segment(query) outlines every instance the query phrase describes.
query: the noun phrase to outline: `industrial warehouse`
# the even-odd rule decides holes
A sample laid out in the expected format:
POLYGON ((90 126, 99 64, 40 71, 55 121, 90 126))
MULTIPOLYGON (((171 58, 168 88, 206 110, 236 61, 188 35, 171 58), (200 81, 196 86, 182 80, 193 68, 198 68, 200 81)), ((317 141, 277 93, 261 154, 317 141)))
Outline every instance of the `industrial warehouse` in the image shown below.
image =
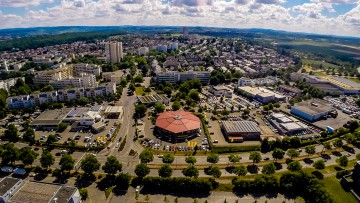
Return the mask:
POLYGON ((227 141, 232 143, 233 142, 242 142, 248 140, 259 140, 260 138, 261 132, 258 126, 255 122, 249 121, 222 121, 220 125, 223 133, 227 141))

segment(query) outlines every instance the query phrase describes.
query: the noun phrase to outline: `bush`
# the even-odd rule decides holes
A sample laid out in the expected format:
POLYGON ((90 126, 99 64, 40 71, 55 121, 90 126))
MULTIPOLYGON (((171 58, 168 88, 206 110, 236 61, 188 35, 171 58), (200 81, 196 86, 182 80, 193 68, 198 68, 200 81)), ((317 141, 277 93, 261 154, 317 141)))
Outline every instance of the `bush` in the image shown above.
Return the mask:
POLYGON ((341 178, 346 175, 349 175, 350 173, 350 171, 348 170, 340 170, 342 171, 338 171, 336 174, 336 178, 340 179, 341 178))
POLYGON ((85 188, 80 188, 79 191, 80 195, 82 200, 86 200, 88 197, 88 190, 85 188))

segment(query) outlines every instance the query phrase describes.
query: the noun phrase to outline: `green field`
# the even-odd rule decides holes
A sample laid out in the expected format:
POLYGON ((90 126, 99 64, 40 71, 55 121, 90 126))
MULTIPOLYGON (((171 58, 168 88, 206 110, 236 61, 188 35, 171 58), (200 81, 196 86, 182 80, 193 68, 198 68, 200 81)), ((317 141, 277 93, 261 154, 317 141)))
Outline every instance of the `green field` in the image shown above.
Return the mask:
POLYGON ((324 183, 324 184, 328 190, 332 195, 335 203, 339 203, 343 202, 350 203, 354 203, 358 202, 356 200, 351 193, 345 191, 342 187, 339 180, 334 177, 326 177, 320 182, 324 183))
POLYGON ((302 59, 302 63, 305 64, 318 66, 321 65, 326 68, 339 68, 339 66, 329 63, 328 63, 324 61, 314 60, 306 59, 302 59))

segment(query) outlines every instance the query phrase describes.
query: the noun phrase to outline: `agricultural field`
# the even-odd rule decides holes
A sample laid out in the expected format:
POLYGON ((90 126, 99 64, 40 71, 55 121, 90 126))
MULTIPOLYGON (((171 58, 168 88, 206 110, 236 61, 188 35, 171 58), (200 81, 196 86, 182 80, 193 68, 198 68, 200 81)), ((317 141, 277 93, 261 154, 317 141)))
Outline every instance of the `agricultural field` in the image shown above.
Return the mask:
POLYGON ((334 64, 329 63, 324 61, 314 60, 306 59, 302 59, 302 64, 305 64, 311 66, 318 66, 322 65, 325 68, 339 68, 339 66, 334 64))

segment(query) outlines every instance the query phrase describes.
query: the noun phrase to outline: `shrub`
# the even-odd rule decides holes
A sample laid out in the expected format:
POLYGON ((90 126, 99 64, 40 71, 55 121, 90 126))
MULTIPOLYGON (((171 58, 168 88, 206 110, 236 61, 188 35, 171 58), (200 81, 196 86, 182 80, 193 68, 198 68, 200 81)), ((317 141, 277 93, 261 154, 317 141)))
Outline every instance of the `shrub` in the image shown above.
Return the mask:
POLYGON ((350 173, 350 171, 348 170, 340 170, 342 171, 338 171, 336 174, 336 178, 340 179, 341 178, 346 175, 349 175, 350 173))
POLYGON ((79 191, 80 195, 82 200, 86 200, 88 197, 88 190, 85 188, 80 188, 79 191))

